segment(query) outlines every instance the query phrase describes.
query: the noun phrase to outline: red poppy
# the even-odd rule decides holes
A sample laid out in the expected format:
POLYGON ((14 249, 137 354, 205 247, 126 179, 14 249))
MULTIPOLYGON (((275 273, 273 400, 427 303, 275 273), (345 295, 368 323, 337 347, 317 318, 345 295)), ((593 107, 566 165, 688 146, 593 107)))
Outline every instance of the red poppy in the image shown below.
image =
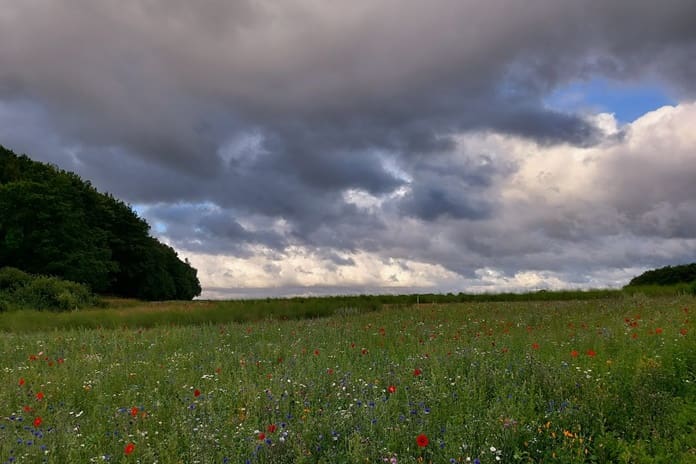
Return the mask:
POLYGON ((577 350, 572 350, 570 354, 571 354, 571 357, 575 357, 574 358, 578 356, 579 354, 577 350))
POLYGON ((41 425, 42 421, 42 418, 40 417, 36 417, 33 422, 34 427, 37 428, 41 425))
POLYGON ((25 384, 25 380, 23 378, 19 378, 18 384, 19 386, 23 386, 25 384))
POLYGON ((270 433, 274 433, 275 432, 277 428, 275 424, 271 424, 267 427, 267 431, 270 433))
POLYGON ((24 406, 23 407, 23 411, 28 413, 32 411, 32 408, 30 406, 26 405, 24 406))
POLYGON ((333 375, 334 371, 332 368, 328 368, 327 370, 327 374, 329 375, 333 375))
POLYGON ((124 448, 124 454, 129 455, 135 450, 135 445, 132 443, 128 443, 124 448))
POLYGON ((596 353, 593 349, 589 349, 586 354, 591 357, 593 357, 597 354, 596 353))
POLYGON ((680 334, 683 336, 687 335, 688 331, 686 328, 682 328, 681 330, 680 328, 680 334))
POLYGON ((202 394, 201 393, 199 389, 195 389, 193 395, 194 393, 194 397, 198 397, 202 394))
POLYGON ((422 373, 422 371, 420 369, 416 368, 415 370, 414 368, 413 375, 416 377, 420 376, 422 373))
POLYGON ((368 354, 368 350, 364 348, 361 350, 361 354, 363 355, 367 355, 368 354))
POLYGON ((317 349, 314 350, 314 355, 317 356, 320 354, 320 351, 317 349))
POLYGON ((64 359, 62 358, 57 358, 57 362, 58 364, 62 364, 64 363, 64 359))
POLYGON ((387 389, 388 392, 393 394, 394 393, 396 392, 396 387, 393 385, 389 385, 387 389))
POLYGON ((45 397, 43 392, 39 392, 37 393, 36 394, 36 399, 39 400, 39 401, 44 399, 44 397, 45 397))
POLYGON ((257 435, 258 440, 264 440, 266 437, 265 433, 261 432, 257 435))
POLYGON ((663 333, 663 329, 661 328, 656 328, 655 330, 655 334, 661 334, 663 333))
POLYGON ((429 440, 426 434, 419 434, 416 438, 416 442, 418 447, 424 448, 425 447, 429 444, 429 440))
POLYGON ((541 347, 540 346, 538 343, 533 343, 532 345, 532 349, 537 350, 541 347))
POLYGON ((130 411, 130 415, 134 417, 136 417, 138 413, 138 408, 136 407, 132 407, 130 411))

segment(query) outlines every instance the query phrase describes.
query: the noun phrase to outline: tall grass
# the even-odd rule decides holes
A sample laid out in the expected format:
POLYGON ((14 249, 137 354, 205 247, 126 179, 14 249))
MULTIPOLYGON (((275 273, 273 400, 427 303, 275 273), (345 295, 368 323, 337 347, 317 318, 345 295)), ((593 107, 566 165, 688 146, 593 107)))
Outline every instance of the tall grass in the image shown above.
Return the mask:
POLYGON ((371 295, 251 300, 221 301, 145 302, 136 300, 112 298, 104 299, 95 307, 48 316, 42 312, 28 310, 0 313, 0 331, 27 331, 78 328, 111 328, 134 327, 148 328, 158 326, 209 324, 218 324, 266 319, 296 319, 326 317, 338 313, 360 313, 374 311, 384 307, 407 307, 417 303, 422 305, 473 302, 554 301, 590 300, 625 297, 626 293, 618 290, 591 290, 587 291, 544 291, 520 294, 511 293, 501 294, 431 294, 409 295, 371 295))

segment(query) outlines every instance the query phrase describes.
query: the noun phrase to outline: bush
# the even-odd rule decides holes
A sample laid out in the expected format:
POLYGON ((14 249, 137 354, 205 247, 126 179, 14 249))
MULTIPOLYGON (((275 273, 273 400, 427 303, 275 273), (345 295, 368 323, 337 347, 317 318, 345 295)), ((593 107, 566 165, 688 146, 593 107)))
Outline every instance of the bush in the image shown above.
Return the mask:
POLYGON ((57 311, 68 311, 96 304, 95 297, 86 285, 61 279, 56 277, 38 276, 33 276, 17 269, 11 268, 2 268, 0 272, 0 311, 5 311, 15 307, 21 309, 31 309, 57 311))
POLYGON ((0 292, 12 292, 28 283, 32 278, 30 274, 13 267, 0 268, 0 292))
POLYGON ((65 281, 55 277, 42 277, 35 277, 30 283, 19 289, 16 293, 17 300, 19 300, 22 307, 42 310, 67 311, 86 306, 92 303, 93 298, 87 286, 75 282, 65 281))

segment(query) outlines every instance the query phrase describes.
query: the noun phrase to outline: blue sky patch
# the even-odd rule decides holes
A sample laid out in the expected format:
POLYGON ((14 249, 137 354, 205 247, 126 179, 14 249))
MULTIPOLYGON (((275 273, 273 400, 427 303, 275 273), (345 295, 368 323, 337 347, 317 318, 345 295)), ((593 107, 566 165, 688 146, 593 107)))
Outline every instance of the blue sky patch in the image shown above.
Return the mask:
POLYGON ((577 112, 590 112, 594 113, 603 112, 614 113, 617 120, 623 123, 631 122, 648 112, 666 105, 673 105, 678 103, 666 93, 664 88, 654 83, 642 82, 631 84, 600 78, 594 78, 587 81, 577 81, 558 89, 546 98, 545 102, 548 107, 562 111, 577 112))

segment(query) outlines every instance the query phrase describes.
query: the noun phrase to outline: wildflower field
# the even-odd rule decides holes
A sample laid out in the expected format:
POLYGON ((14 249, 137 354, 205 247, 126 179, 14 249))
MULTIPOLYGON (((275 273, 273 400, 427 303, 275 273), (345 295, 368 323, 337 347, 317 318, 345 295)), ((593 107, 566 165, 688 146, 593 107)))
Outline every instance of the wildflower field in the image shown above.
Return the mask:
POLYGON ((1 339, 0 402, 0 463, 87 463, 91 462, 188 463, 344 463, 649 462, 696 463, 696 298, 688 296, 654 297, 636 296, 616 299, 577 301, 490 302, 394 307, 363 313, 346 310, 328 317, 299 320, 262 320, 238 323, 111 329, 65 329, 37 332, 4 332, 1 339))

